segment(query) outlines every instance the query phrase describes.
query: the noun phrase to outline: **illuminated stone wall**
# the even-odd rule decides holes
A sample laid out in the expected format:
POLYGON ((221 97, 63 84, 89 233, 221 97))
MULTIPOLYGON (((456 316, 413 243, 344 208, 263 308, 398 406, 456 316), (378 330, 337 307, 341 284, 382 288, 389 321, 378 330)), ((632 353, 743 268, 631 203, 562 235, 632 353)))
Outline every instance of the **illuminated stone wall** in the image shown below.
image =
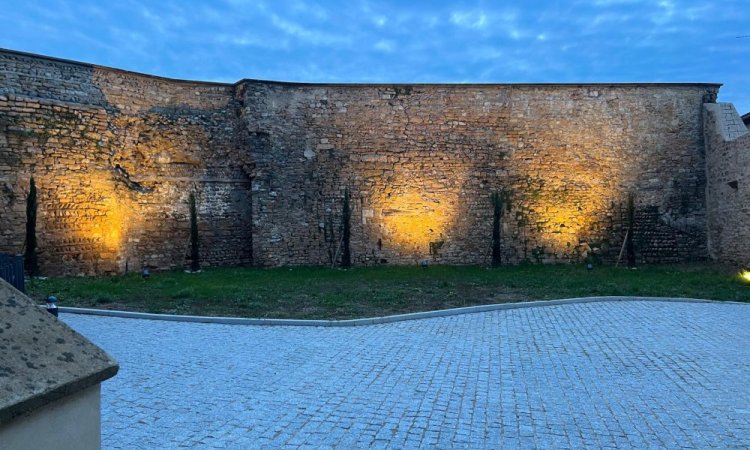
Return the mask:
POLYGON ((709 251, 712 258, 717 260, 734 263, 746 267, 750 264, 750 132, 733 106, 729 103, 705 104, 705 133, 706 145, 710 150, 707 154, 707 170, 708 180, 707 199, 709 218, 709 251))
POLYGON ((237 107, 231 86, 172 81, 125 72, 10 53, 0 53, 0 251, 21 253, 24 245, 25 201, 30 177, 34 175, 39 194, 38 234, 41 269, 44 274, 86 274, 123 272, 127 269, 183 267, 189 247, 189 220, 187 199, 191 190, 197 193, 202 256, 206 264, 250 263, 251 259, 250 208, 250 185, 243 153, 242 126, 236 119, 237 107))
POLYGON ((592 254, 610 262, 618 256, 626 230, 625 209, 629 192, 636 198, 634 238, 639 261, 670 262, 706 258, 705 182, 701 112, 703 101, 715 101, 716 85, 461 86, 419 85, 405 86, 319 86, 245 82, 239 94, 244 100, 243 116, 253 137, 249 150, 257 166, 253 186, 256 261, 272 264, 331 263, 339 255, 342 193, 348 187, 352 197, 352 252, 356 264, 396 263, 411 264, 424 259, 449 264, 489 264, 492 240, 492 192, 499 192, 507 199, 502 220, 501 256, 504 262, 537 261, 576 261, 592 254))
POLYGON ((706 258, 706 186, 701 104, 715 101, 718 85, 310 85, 249 81, 232 85, 178 81, 10 52, 0 52, 0 251, 22 252, 24 236, 25 200, 30 175, 34 175, 40 194, 39 247, 43 272, 77 274, 121 272, 126 269, 184 267, 188 262, 188 193, 197 193, 202 253, 206 264, 304 265, 337 263, 341 257, 343 191, 351 194, 351 249, 354 264, 412 264, 422 260, 453 264, 486 264, 490 262, 493 212, 490 196, 497 191, 506 200, 501 221, 501 258, 507 263, 577 261, 590 255, 612 262, 618 256, 626 229, 625 208, 628 194, 635 194, 635 242, 639 261, 668 262, 706 258))

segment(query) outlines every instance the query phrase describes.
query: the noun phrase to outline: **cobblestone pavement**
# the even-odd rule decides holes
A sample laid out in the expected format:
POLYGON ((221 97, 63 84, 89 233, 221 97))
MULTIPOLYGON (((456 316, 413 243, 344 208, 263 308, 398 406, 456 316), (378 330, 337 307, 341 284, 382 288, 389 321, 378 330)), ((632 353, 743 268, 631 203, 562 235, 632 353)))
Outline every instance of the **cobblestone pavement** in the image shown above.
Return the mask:
POLYGON ((232 326, 99 317, 63 314, 62 319, 112 354, 121 364, 120 374, 104 384, 102 437, 105 448, 170 448, 174 447, 227 448, 582 448, 750 448, 750 305, 628 301, 534 307, 350 328, 232 326))

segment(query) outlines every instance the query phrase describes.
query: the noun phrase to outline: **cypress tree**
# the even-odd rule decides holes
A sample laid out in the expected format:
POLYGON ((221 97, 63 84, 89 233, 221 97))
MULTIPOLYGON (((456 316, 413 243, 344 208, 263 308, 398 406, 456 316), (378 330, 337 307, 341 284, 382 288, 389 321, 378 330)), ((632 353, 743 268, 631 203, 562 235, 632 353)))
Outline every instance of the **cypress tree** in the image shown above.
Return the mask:
POLYGON ((351 267, 350 239, 350 223, 351 219, 350 200, 350 196, 348 188, 344 191, 344 195, 342 217, 342 246, 343 244, 341 266, 344 267, 351 267))
POLYGON ((636 259, 634 241, 634 230, 635 220, 634 216, 635 212, 634 193, 628 195, 627 214, 628 230, 626 246, 627 262, 629 268, 636 267, 636 259))
POLYGON ((503 200, 501 196, 498 192, 494 192, 491 197, 493 205, 493 217, 492 240, 492 266, 496 267, 501 265, 501 220, 503 204, 503 200))
POLYGON ((26 204, 26 230, 24 263, 27 273, 31 276, 37 276, 39 272, 37 253, 36 224, 37 212, 37 192, 33 175, 30 180, 30 187, 26 204))
POLYGON ((191 265, 190 267, 192 272, 196 272, 200 270, 199 253, 199 245, 198 234, 197 217, 195 197, 194 193, 191 192, 189 196, 190 218, 190 230, 191 252, 191 265))

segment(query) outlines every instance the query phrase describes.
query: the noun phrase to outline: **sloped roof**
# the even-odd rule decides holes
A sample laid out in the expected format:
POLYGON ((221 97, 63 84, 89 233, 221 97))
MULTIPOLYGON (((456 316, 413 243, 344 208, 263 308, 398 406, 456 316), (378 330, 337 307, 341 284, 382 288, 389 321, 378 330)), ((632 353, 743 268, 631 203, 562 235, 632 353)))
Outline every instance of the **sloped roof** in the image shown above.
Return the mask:
POLYGON ((53 401, 95 385, 115 375, 119 367, 115 360, 98 347, 47 312, 22 293, 0 278, 0 425, 53 401))

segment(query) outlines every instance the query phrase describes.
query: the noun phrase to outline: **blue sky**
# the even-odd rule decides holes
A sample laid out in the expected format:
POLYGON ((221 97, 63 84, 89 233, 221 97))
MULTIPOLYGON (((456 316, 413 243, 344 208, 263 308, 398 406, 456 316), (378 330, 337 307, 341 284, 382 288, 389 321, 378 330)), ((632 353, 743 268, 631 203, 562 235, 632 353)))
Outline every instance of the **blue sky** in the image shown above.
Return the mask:
POLYGON ((175 78, 233 82, 243 78, 322 82, 722 82, 720 101, 733 101, 741 114, 750 111, 750 36, 750 23, 750 2, 746 0, 644 0, 427 2, 351 0, 338 1, 286 0, 260 1, 238 0, 196 1, 160 0, 64 1, 0 0, 0 47, 50 55, 175 78))

